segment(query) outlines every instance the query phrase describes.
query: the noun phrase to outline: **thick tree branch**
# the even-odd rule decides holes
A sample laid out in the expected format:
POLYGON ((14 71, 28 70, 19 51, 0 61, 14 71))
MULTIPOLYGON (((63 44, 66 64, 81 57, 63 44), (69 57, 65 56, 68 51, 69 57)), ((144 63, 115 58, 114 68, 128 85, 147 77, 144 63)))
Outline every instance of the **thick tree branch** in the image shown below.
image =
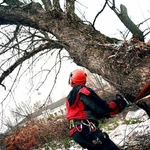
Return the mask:
POLYGON ((17 7, 18 7, 24 4, 25 3, 20 2, 22 1, 16 0, 3 0, 2 4, 3 3, 6 3, 10 8, 17 7))
POLYGON ((66 0, 66 10, 67 14, 74 15, 75 9, 75 0, 66 0))
POLYGON ((120 8, 121 12, 119 14, 115 7, 110 8, 116 13, 116 14, 122 22, 129 30, 133 35, 133 37, 137 38, 141 41, 144 41, 144 37, 143 33, 132 21, 129 17, 127 12, 127 8, 123 5, 121 3, 120 8))
POLYGON ((61 10, 60 4, 60 0, 53 0, 53 7, 58 10, 61 10))
POLYGON ((50 0, 42 0, 43 4, 44 4, 45 10, 51 10, 52 9, 52 5, 50 0))
POLYGON ((46 31, 50 33, 56 37, 58 36, 52 32, 52 28, 50 27, 55 27, 58 22, 58 21, 54 19, 63 19, 61 15, 61 13, 53 11, 51 12, 47 12, 42 9, 43 8, 39 9, 40 5, 33 3, 29 4, 24 7, 20 8, 9 9, 11 8, 4 6, 0 6, 0 25, 4 25, 8 24, 13 25, 13 24, 27 26, 40 30, 46 31))

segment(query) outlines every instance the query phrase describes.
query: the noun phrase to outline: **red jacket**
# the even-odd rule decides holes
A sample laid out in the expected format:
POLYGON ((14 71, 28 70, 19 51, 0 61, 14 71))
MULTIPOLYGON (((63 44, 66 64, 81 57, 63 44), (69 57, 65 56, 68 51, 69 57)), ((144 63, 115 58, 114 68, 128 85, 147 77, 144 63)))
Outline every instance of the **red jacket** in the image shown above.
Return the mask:
POLYGON ((99 97, 92 89, 85 86, 77 85, 73 87, 73 88, 70 92, 66 99, 66 106, 67 110, 66 117, 68 120, 73 119, 89 119, 96 120, 100 119, 104 117, 109 117, 114 114, 114 115, 120 111, 115 108, 117 108, 117 104, 114 102, 110 102, 108 103, 104 100, 99 97))

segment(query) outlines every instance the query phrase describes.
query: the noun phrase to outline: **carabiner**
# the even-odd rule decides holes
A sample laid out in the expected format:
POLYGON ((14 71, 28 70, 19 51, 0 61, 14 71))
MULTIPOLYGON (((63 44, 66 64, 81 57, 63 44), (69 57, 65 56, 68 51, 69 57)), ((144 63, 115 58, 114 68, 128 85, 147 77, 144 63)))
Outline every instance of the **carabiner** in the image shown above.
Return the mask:
POLYGON ((82 124, 80 123, 81 124, 77 124, 76 127, 77 131, 80 132, 82 131, 82 124))

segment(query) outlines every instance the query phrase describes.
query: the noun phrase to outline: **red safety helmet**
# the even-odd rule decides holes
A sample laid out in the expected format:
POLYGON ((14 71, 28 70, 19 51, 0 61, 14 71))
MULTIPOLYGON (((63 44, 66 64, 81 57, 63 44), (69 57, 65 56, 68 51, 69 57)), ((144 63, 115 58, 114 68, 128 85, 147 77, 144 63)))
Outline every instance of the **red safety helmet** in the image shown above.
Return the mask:
POLYGON ((77 69, 72 72, 71 73, 69 78, 69 82, 70 86, 73 86, 74 84, 77 85, 82 85, 86 83, 86 79, 87 75, 86 74, 83 70, 79 69, 77 69))

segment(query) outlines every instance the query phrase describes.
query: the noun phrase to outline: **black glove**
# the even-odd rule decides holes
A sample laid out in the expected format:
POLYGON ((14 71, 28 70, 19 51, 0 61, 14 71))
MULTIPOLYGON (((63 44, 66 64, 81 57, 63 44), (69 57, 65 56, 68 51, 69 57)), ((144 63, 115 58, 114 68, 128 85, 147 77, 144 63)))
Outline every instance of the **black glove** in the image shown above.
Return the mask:
POLYGON ((126 108, 128 104, 129 103, 125 100, 124 99, 120 94, 116 94, 116 99, 114 100, 113 101, 118 105, 116 106, 120 108, 120 112, 126 108))

